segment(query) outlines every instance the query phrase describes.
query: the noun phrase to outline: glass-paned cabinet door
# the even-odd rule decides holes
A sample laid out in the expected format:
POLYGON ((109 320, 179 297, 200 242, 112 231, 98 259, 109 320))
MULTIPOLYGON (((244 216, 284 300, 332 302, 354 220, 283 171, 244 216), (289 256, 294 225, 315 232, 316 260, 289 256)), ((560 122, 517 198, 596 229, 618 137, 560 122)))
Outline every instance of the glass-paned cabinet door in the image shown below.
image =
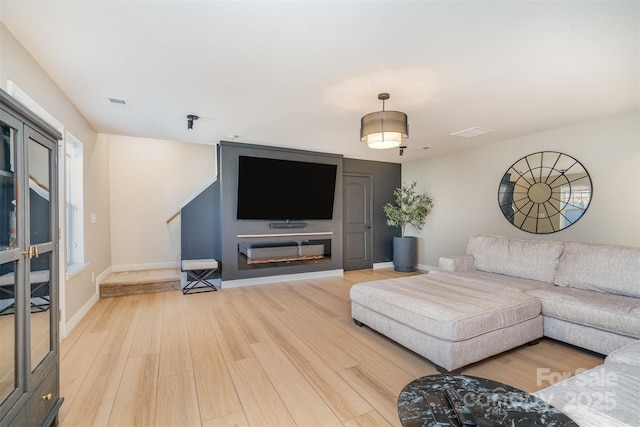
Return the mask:
POLYGON ((22 208, 17 203, 18 198, 19 182, 16 181, 18 160, 17 152, 19 133, 17 129, 21 128, 21 123, 5 112, 0 109, 0 271, 0 404, 4 408, 17 399, 22 388, 22 380, 19 374, 21 361, 19 351, 22 337, 21 332, 22 324, 18 319, 17 313, 23 305, 24 297, 18 284, 22 276, 20 270, 24 264, 20 244, 23 238, 18 231, 18 224, 22 208))
POLYGON ((43 362, 48 354, 53 351, 56 334, 52 333, 55 317, 50 307, 55 307, 55 292, 56 268, 54 258, 55 243, 53 236, 53 220, 55 213, 55 194, 51 194, 54 174, 54 165, 53 160, 55 145, 50 141, 41 137, 35 132, 28 132, 28 196, 24 195, 27 202, 29 223, 28 230, 29 272, 26 287, 27 296, 30 312, 29 321, 30 355, 31 371, 35 371, 38 366, 43 362))
POLYGON ((15 156, 17 131, 9 125, 2 123, 2 142, 0 146, 0 207, 2 214, 2 218, 0 218, 0 250, 6 250, 15 249, 17 246, 16 211, 16 189, 15 175, 16 160, 15 156))
POLYGON ((17 262, 13 261, 0 264, 0 404, 4 401, 19 387, 17 374, 18 370, 16 353, 18 337, 17 333, 16 310, 16 305, 20 304, 17 299, 16 290, 16 268, 17 262))

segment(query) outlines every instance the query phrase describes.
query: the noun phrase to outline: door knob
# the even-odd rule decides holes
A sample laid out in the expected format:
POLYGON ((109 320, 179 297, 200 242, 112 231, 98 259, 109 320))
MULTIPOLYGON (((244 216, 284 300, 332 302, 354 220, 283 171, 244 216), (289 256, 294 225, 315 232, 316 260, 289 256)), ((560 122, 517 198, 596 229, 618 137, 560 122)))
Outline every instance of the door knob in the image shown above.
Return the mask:
POLYGON ((39 257, 39 250, 37 246, 29 246, 28 251, 24 252, 21 252, 21 254, 25 254, 29 256, 30 259, 34 257, 37 258, 39 257))
POLYGON ((34 255, 34 249, 36 249, 32 246, 29 246, 28 251, 24 252, 25 251, 21 252, 21 254, 25 254, 29 256, 29 258, 32 258, 34 255))

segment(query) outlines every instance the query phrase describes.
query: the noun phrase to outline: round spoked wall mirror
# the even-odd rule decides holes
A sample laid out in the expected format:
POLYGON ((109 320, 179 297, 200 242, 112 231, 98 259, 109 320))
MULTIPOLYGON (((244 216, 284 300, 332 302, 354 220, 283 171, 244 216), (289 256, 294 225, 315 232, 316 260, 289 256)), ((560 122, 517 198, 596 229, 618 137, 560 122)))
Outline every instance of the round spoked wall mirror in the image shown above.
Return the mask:
POLYGON ((592 184, 588 172, 578 160, 566 154, 550 151, 544 151, 528 155, 515 162, 504 174, 501 180, 498 193, 498 200, 500 208, 507 220, 518 228, 529 233, 542 234, 554 233, 570 226, 581 218, 591 202, 592 184))

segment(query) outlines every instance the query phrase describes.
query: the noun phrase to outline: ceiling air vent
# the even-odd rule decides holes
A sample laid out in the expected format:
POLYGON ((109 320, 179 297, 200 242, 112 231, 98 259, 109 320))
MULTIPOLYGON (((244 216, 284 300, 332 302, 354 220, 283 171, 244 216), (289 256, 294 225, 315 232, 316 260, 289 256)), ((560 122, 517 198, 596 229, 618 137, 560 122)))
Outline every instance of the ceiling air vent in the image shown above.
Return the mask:
POLYGON ((125 108, 129 106, 128 102, 124 99, 123 99, 108 97, 109 102, 113 105, 118 107, 125 108))
POLYGON ((472 138, 489 133, 493 132, 493 130, 489 129, 485 129, 477 127, 473 127, 466 129, 452 133, 449 135, 464 138, 472 138))

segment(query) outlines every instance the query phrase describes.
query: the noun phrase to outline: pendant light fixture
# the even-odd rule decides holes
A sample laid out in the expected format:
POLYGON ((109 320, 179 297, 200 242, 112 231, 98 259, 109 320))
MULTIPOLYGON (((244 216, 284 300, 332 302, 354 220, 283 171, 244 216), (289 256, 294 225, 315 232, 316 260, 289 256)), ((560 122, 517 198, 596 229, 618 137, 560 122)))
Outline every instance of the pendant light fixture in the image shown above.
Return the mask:
POLYGON ((386 149, 399 147, 408 136, 408 123, 406 114, 398 111, 385 111, 385 101, 391 96, 387 93, 380 93, 377 98, 382 101, 382 111, 370 113, 362 117, 361 122, 360 136, 362 142, 366 143, 369 148, 376 149, 386 149))

